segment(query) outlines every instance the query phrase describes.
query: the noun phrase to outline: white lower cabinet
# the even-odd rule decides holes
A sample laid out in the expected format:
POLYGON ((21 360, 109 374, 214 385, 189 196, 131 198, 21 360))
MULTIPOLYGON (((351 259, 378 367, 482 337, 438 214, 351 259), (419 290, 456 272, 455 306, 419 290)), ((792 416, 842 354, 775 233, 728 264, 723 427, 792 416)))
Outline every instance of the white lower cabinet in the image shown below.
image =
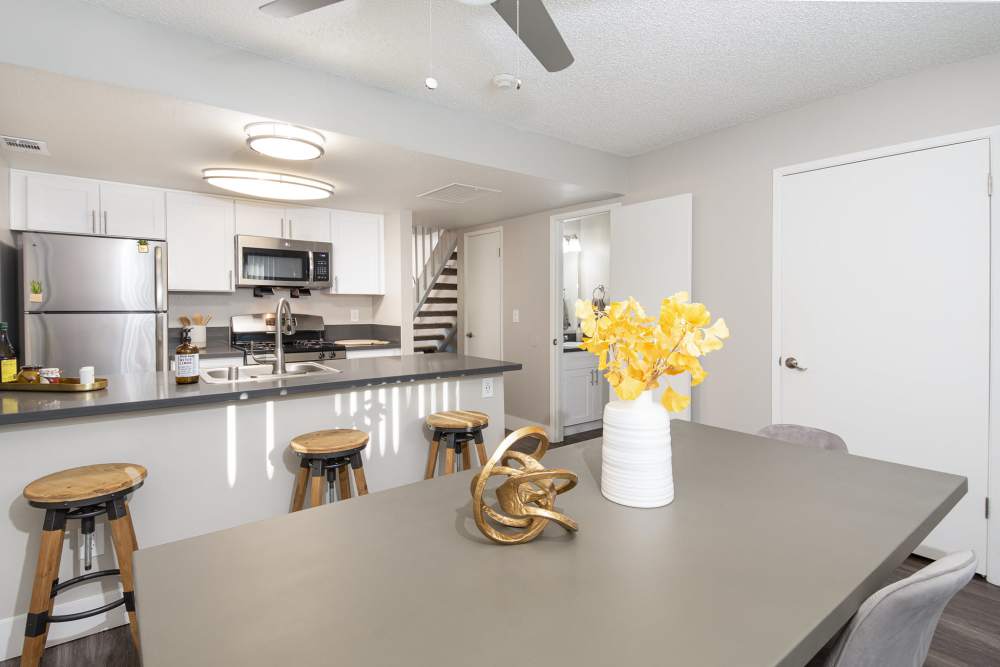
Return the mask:
POLYGON ((168 287, 172 291, 219 292, 234 292, 235 221, 234 216, 234 203, 232 199, 187 193, 168 192, 166 201, 168 225, 168 287))
POLYGON ((602 419, 604 402, 603 393, 603 380, 597 368, 598 364, 597 357, 587 352, 563 353, 561 377, 560 407, 563 426, 570 426, 602 419))

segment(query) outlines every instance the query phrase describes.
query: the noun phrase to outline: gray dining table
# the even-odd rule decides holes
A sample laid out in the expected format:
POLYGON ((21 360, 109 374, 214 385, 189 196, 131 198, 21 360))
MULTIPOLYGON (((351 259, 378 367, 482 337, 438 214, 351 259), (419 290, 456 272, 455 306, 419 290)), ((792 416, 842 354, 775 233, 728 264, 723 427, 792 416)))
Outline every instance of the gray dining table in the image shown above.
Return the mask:
POLYGON ((552 523, 534 543, 498 546, 479 534, 472 517, 468 471, 138 551, 135 556, 137 608, 144 667, 187 665, 315 665, 412 667, 670 665, 726 666, 803 665, 822 647, 966 493, 966 478, 834 452, 816 450, 732 431, 676 421, 672 425, 675 501, 662 509, 634 509, 611 503, 600 494, 601 442, 594 440, 549 451, 543 463, 576 472, 580 485, 558 498, 558 508, 579 522, 579 532, 571 535, 552 523))

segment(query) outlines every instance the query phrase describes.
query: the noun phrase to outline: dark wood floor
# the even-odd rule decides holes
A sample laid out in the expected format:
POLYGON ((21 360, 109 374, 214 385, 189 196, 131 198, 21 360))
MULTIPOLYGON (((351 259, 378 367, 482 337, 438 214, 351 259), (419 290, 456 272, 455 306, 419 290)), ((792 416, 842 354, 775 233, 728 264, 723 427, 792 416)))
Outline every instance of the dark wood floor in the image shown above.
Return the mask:
MULTIPOLYGON (((956 596, 945 610, 939 623, 925 667, 983 667, 1000 665, 1000 587, 994 586, 977 576, 956 596)), ((127 625, 109 631, 50 648, 45 652, 42 667, 140 667, 138 656, 132 645, 127 625)), ((929 561, 912 555, 895 572, 888 584, 908 576, 925 566, 929 561)), ((567 437, 563 442, 552 444, 556 448, 601 436, 599 430, 567 437)), ((17 659, 0 662, 0 667, 18 667, 17 659)))

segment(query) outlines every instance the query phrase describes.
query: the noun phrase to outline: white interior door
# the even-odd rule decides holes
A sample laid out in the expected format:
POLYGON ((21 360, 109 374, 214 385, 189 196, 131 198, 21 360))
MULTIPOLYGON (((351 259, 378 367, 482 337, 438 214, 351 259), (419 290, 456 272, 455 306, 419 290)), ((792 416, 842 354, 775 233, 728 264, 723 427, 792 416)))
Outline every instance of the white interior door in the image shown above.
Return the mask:
POLYGON ((968 548, 976 550, 982 572, 986 562, 986 523, 984 505, 987 492, 988 436, 990 215, 987 176, 989 172, 989 139, 890 156, 781 177, 777 242, 780 354, 774 421, 804 424, 841 434, 853 454, 963 475, 969 479, 968 493, 928 538, 921 551, 931 557, 968 548), (787 368, 788 358, 795 358, 800 368, 787 368))
MULTIPOLYGON (((692 194, 681 195, 619 207, 612 210, 611 224, 610 297, 615 301, 634 297, 650 315, 657 315, 661 300, 679 291, 691 292, 692 258, 692 194)), ((685 374, 668 378, 670 385, 677 391, 685 395, 690 395, 690 376, 685 374)), ((690 407, 674 418, 690 419, 690 407)))
POLYGON ((464 353, 468 355, 496 359, 502 358, 501 339, 502 294, 501 233, 498 229, 482 233, 467 234, 465 238, 463 289, 465 343, 464 353))

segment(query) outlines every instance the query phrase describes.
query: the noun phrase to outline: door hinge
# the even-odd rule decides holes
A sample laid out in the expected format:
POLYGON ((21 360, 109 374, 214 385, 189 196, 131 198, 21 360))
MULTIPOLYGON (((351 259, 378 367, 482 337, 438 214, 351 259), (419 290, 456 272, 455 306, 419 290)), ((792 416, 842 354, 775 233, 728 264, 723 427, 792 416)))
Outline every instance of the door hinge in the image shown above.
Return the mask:
POLYGON ((990 514, 990 510, 989 497, 985 497, 985 518, 988 519, 990 514))

